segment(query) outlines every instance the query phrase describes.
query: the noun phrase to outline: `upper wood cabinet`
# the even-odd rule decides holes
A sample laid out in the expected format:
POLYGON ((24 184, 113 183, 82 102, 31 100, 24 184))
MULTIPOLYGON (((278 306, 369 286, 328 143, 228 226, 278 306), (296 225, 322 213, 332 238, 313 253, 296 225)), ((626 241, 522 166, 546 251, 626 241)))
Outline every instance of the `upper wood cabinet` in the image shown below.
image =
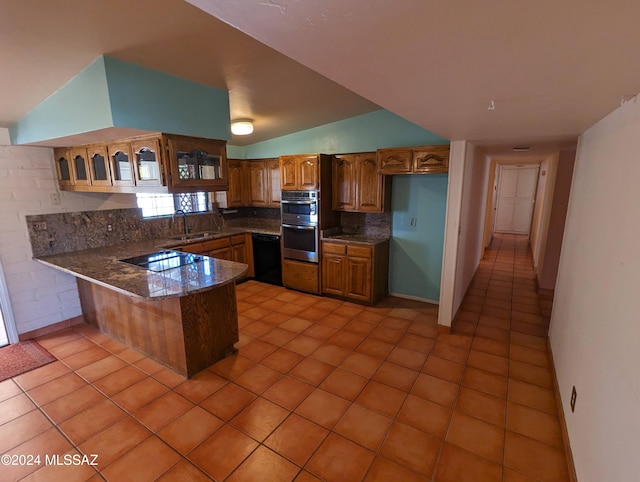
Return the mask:
POLYGON ((240 207, 246 204, 245 194, 246 190, 245 183, 245 173, 244 160, 228 159, 228 190, 225 192, 216 193, 216 198, 218 201, 218 193, 221 197, 219 200, 224 206, 222 207, 240 207))
POLYGON ((226 142, 222 141, 189 137, 185 136, 165 135, 167 140, 169 176, 168 188, 172 192, 189 192, 195 189, 212 191, 228 189, 228 170, 226 156, 226 142))
POLYGON ((117 186, 135 186, 135 175, 133 166, 133 162, 130 143, 116 143, 108 145, 109 161, 111 172, 111 177, 112 185, 117 186))
POLYGON ((318 155, 295 155, 291 156, 280 156, 281 178, 281 184, 282 190, 315 190, 319 189, 319 159, 318 155))
POLYGON ((266 207, 268 204, 269 192, 267 163, 263 160, 257 160, 253 161, 247 161, 245 165, 247 174, 246 176, 247 182, 247 199, 249 206, 262 207, 266 207))
POLYGON ((280 207, 280 171, 278 159, 241 160, 228 159, 228 191, 216 193, 216 200, 221 206, 226 208, 247 206, 258 207, 280 207))
POLYGON ((108 192, 180 192, 213 191, 227 189, 228 180, 225 141, 221 141, 169 134, 156 133, 95 144, 54 149, 54 154, 60 189, 65 190, 108 192))
POLYGON ((266 162, 268 174, 268 193, 267 203, 268 207, 280 208, 281 202, 281 179, 280 164, 278 159, 268 159, 266 162))
POLYGON ((69 149, 65 148, 54 148, 54 158, 59 185, 62 187, 73 186, 75 181, 73 174, 72 164, 70 160, 69 149))
POLYGON ((87 151, 86 147, 75 147, 69 149, 69 153, 73 174, 74 186, 91 186, 90 170, 87 151))
POLYGON ((378 173, 378 161, 375 153, 361 153, 357 154, 335 155, 333 162, 333 209, 339 211, 368 212, 383 212, 385 208, 385 192, 388 188, 383 175, 378 173))
POLYGON ((149 137, 151 138, 133 140, 130 144, 130 149, 134 168, 135 182, 136 186, 151 187, 164 185, 164 171, 162 161, 161 143, 162 139, 158 137, 149 137))
POLYGON ((379 173, 384 174, 436 173, 443 173, 448 172, 449 155, 450 147, 447 145, 437 145, 435 146, 427 146, 403 148, 381 149, 377 150, 377 156, 379 164, 379 173))
POLYGON ((92 186, 112 186, 107 150, 104 145, 91 145, 87 147, 87 157, 89 165, 89 171, 92 186))

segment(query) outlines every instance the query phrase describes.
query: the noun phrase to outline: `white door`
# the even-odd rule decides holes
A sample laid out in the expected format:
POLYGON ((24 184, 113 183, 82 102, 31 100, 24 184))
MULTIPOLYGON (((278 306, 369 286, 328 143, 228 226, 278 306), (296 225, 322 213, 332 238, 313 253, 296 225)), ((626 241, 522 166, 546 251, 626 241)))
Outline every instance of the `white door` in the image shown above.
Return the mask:
POLYGON ((515 166, 502 166, 498 189, 498 195, 495 231, 503 233, 528 234, 530 230, 538 175, 538 166, 519 167, 515 166))

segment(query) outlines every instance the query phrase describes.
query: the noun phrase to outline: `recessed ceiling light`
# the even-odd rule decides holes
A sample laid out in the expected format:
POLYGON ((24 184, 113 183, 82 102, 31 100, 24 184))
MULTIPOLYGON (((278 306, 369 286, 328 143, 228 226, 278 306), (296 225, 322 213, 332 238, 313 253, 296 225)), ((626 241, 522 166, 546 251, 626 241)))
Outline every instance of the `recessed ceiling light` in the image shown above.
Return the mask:
POLYGON ((248 135, 252 133, 254 129, 253 128, 253 124, 251 119, 238 119, 231 122, 231 132, 235 135, 248 135))
POLYGON ((518 152, 525 152, 530 150, 530 147, 528 146, 516 146, 512 148, 513 151, 518 152))

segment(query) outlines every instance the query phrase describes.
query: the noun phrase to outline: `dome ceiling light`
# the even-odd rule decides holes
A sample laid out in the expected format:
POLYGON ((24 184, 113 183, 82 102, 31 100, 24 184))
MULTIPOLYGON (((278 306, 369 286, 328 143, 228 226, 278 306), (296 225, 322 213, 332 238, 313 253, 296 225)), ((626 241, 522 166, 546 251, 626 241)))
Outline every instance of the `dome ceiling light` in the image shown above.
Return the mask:
POLYGON ((254 129, 253 127, 253 123, 251 119, 238 119, 231 122, 231 130, 232 134, 237 135, 248 135, 252 133, 254 129))

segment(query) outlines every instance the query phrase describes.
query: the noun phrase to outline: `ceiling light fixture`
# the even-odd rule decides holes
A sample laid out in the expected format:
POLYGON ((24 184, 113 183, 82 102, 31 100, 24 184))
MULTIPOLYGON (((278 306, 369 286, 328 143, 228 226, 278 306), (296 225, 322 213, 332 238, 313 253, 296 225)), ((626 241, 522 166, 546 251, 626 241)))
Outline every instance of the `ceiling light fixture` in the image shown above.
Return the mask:
POLYGON ((238 119, 231 122, 231 132, 235 135, 248 135, 252 133, 254 129, 253 127, 253 123, 251 119, 238 119))

